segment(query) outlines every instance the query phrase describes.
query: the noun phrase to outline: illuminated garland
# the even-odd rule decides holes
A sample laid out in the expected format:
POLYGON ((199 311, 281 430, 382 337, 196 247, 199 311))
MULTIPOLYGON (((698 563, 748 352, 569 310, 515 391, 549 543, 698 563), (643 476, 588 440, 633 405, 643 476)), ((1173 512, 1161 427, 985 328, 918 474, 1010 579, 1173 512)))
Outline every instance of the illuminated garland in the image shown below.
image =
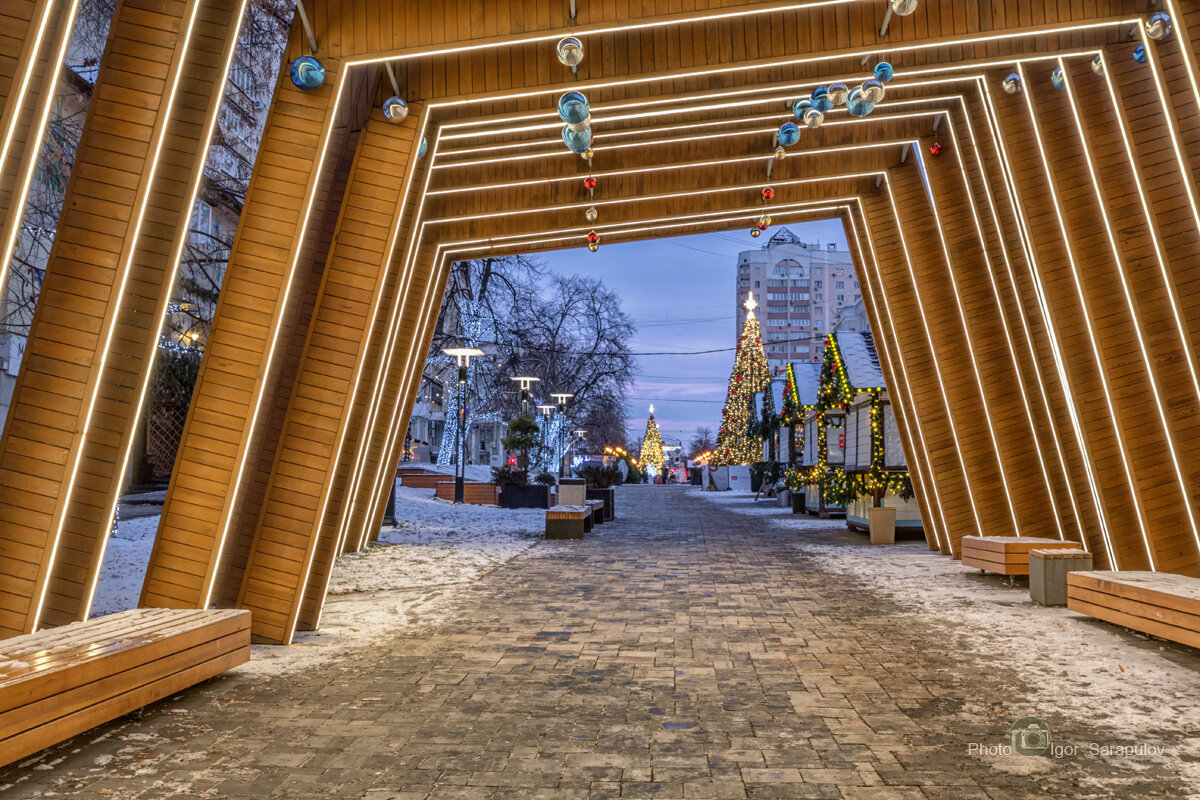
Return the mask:
POLYGON ((662 468, 665 461, 660 432, 655 420, 651 406, 640 456, 641 462, 658 470, 662 468))
POLYGON ((750 309, 743 327, 731 376, 722 421, 712 462, 718 465, 749 465, 761 459, 761 440, 751 436, 751 429, 757 422, 751 410, 754 394, 766 388, 769 392, 770 373, 761 342, 761 331, 754 313, 750 309))

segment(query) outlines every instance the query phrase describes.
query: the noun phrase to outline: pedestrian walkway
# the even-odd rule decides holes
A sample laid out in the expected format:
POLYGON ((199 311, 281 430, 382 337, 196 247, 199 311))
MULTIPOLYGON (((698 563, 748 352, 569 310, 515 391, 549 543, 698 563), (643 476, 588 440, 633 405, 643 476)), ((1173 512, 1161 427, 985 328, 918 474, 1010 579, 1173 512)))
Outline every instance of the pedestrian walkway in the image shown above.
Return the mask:
MULTIPOLYGON (((996 668, 942 626, 898 619, 893 603, 845 575, 828 574, 796 547, 797 535, 707 502, 689 487, 621 487, 617 519, 578 543, 544 543, 463 593, 456 622, 404 634, 316 669, 274 677, 235 673, 57 748, 35 762, 0 772, 0 797, 159 798, 356 798, 414 800, 649 798, 907 798, 1180 797, 1196 790, 1171 768, 1084 754, 1055 759, 979 754, 970 744, 1004 745, 1012 723, 1026 712, 1020 676, 996 668)), ((1055 741, 1131 744, 1082 722, 1054 720, 1055 741)), ((1196 761, 1196 744, 1182 731, 1135 732, 1185 750, 1180 758, 1196 761)))

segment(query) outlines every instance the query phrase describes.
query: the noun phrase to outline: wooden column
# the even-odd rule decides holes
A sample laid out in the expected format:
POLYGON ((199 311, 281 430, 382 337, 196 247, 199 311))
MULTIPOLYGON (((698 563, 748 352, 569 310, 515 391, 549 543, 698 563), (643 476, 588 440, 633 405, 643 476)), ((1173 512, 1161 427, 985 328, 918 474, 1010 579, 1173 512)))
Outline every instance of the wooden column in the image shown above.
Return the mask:
POLYGON ((217 95, 212 86, 184 81, 188 68, 229 51, 231 22, 240 18, 238 4, 182 1, 121 0, 86 122, 0 450, 0 518, 10 557, 3 559, 0 631, 14 633, 37 628, 54 573, 50 620, 61 623, 85 615, 110 512, 119 484, 129 433, 137 413, 139 381, 148 371, 174 264, 203 160, 196 152, 217 95))
POLYGON ((258 641, 289 643, 305 600, 311 600, 312 627, 316 622, 337 550, 335 537, 322 523, 348 421, 348 408, 361 373, 373 320, 382 309, 382 291, 395 245, 406 233, 399 224, 419 140, 421 111, 415 107, 401 125, 386 121, 380 110, 373 111, 363 132, 346 191, 332 251, 329 256, 291 399, 245 572, 238 605, 253 610, 253 634, 258 641))
MULTIPOLYGON (((337 120, 334 98, 342 77, 340 63, 325 57, 326 81, 320 88, 306 92, 294 86, 283 69, 273 100, 216 312, 142 592, 141 606, 206 607, 213 601, 219 567, 249 469, 253 469, 257 452, 253 448, 266 386, 279 367, 277 348, 288 345, 278 339, 302 290, 293 293, 297 270, 306 269, 307 227, 318 203, 327 142, 333 138, 337 120)), ((286 59, 300 55, 302 34, 295 22, 286 59)))

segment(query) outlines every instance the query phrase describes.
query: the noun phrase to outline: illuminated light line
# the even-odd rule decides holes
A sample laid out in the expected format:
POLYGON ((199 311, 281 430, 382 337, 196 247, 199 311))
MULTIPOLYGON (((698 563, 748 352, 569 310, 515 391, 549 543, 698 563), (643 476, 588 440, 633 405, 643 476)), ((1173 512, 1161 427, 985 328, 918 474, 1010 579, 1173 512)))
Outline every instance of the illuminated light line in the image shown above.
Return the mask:
MULTIPOLYGON (((333 102, 328 108, 322 127, 322 138, 312 180, 307 186, 303 216, 297 229, 302 232, 294 240, 291 261, 272 323, 271 337, 264 366, 260 371, 247 433, 239 447, 234 487, 222 512, 222 520, 218 537, 218 549, 214 567, 206 576, 203 607, 209 606, 215 583, 216 572, 227 538, 233 510, 241 491, 247 459, 248 443, 252 441, 266 387, 265 375, 270 374, 282 321, 290 296, 295 272, 300 258, 304 236, 315 203, 321 170, 327 156, 348 70, 339 69, 337 85, 333 92, 333 102)), ((303 597, 304 582, 297 589, 297 600, 289 613, 289 626, 285 641, 290 643, 303 597)), ((244 606, 245 582, 244 580, 239 595, 238 606, 244 606)), ((257 536, 246 562, 248 567, 257 548, 257 536)), ((287 80, 282 74, 279 80, 287 80)))
POLYGON ((1075 259, 1074 251, 1067 229, 1042 138, 1041 127, 1038 123, 1032 97, 1032 88, 1026 79, 1023 68, 1018 66, 1022 81, 1022 92, 1033 129, 1049 194, 1053 205, 1059 228, 1064 240, 1065 250, 1088 333, 1089 342, 1105 398, 1106 406, 1118 442, 1122 445, 1119 449, 1130 496, 1136 512, 1141 534, 1151 568, 1155 571, 1154 557, 1150 547, 1146 519, 1124 448, 1124 442, 1108 382, 1107 372, 1104 367, 1075 259))
MULTIPOLYGON (((1114 17, 1094 22, 1062 26, 1053 26, 971 37, 953 37, 927 40, 920 43, 841 51, 830 54, 777 61, 766 61, 729 67, 698 70, 615 81, 580 82, 572 85, 580 89, 592 90, 628 85, 671 82, 739 72, 753 72, 814 63, 845 60, 878 54, 894 54, 946 47, 957 47, 1018 39, 1085 32, 1110 27, 1140 23, 1140 18, 1114 17)), ((483 94, 456 99, 438 105, 449 107, 525 99, 560 91, 560 88, 511 93, 506 95, 483 94)), ((350 66, 371 65, 390 60, 396 60, 395 56, 365 58, 348 62, 350 66)), ((459 50, 449 50, 447 55, 459 50)))
MULTIPOLYGON (((939 209, 919 141, 914 143, 914 154, 932 212, 952 291, 975 382, 996 461, 997 470, 1008 502, 1008 507, 1014 531, 1019 538, 1021 529, 1007 477, 999 443, 995 431, 987 394, 977 360, 970 330, 954 273, 954 264, 945 237, 939 209)), ((941 374, 936 355, 933 362, 941 382, 941 374)), ((918 304, 924 322, 923 304, 919 299, 918 304)), ((980 525, 980 534, 984 534, 984 527, 980 525)), ((951 121, 946 127, 954 129, 951 121)), ((916 286, 915 274, 913 280, 916 286)))
MULTIPOLYGON (((967 44, 976 42, 1004 40, 1034 35, 1044 35, 1048 33, 1062 33, 1101 28, 1116 23, 1108 22, 1058 28, 1050 28, 1033 31, 1025 31, 993 36, 983 37, 967 41, 959 41, 958 44, 967 44)), ((380 58, 368 59, 347 63, 347 67, 362 64, 376 63, 386 60, 394 60, 395 56, 388 55, 380 58)), ((933 42, 924 44, 908 46, 900 49, 911 49, 915 50, 939 46, 933 42)), ((824 59, 810 59, 813 60, 830 60, 836 58, 848 58, 847 53, 834 56, 829 56, 824 59)), ((336 96, 340 101, 340 95, 344 82, 340 80, 336 96)), ((667 79, 672 80, 685 79, 689 76, 685 74, 667 79)), ((473 100, 463 100, 455 104, 464 104, 478 101, 473 100)), ((746 69, 758 69, 767 68, 766 66, 746 67, 746 69)), ((654 81, 661 81, 665 79, 661 76, 655 76, 654 81)), ((487 102, 493 102, 500 98, 488 97, 487 102)), ((319 177, 321 166, 317 168, 316 176, 319 177)), ((491 47, 491 43, 475 47, 491 47)), ((256 407, 261 403, 261 392, 256 407)), ((718 71, 709 70, 708 75, 718 71)), ((871 49, 867 52, 882 52, 871 49)), ((241 475, 239 469, 239 488, 241 475)), ((898 48, 887 48, 892 51, 898 48)), ((421 55, 429 55, 432 53, 424 53, 421 55)))
MULTIPOLYGON (((217 96, 213 102, 212 112, 208 116, 201 146, 197 152, 207 153, 216 127, 219 108, 230 67, 235 56, 247 0, 242 0, 234 17, 236 20, 230 41, 228 52, 218 85, 217 96)), ((186 222, 178 228, 176 248, 171 261, 170 279, 164 283, 168 288, 159 304, 157 313, 161 320, 154 341, 155 352, 165 326, 170 297, 170 287, 174 286, 188 237, 188 226, 186 222)), ((101 545, 94 569, 88 579, 86 599, 82 606, 83 620, 90 618, 91 607, 107 549, 109 536, 101 536, 101 545)), ((184 208, 184 220, 190 219, 203 178, 203 162, 195 171, 189 194, 189 199, 184 208)), ((135 408, 142 409, 152 379, 154 355, 147 363, 135 408)), ((133 447, 133 436, 125 445, 115 486, 123 486, 133 447)), ((120 493, 116 492, 112 498, 105 518, 110 527, 118 505, 120 493)), ((155 536, 153 548, 158 548, 158 538, 155 536)))
MULTIPOLYGON (((666 139, 656 139, 604 146, 597 150, 602 152, 652 147, 743 136, 748 137, 773 133, 779 128, 779 120, 784 116, 779 114, 765 117, 742 118, 735 121, 742 124, 767 119, 774 120, 772 126, 724 133, 690 135, 666 139)), ((509 149, 525 149, 542 146, 546 151, 526 154, 476 160, 457 160, 435 165, 433 169, 443 170, 469 166, 492 166, 497 164, 551 158, 576 157, 574 153, 556 145, 559 140, 535 139, 518 144, 503 146, 509 149)), ((652 133, 665 133, 682 130, 696 130, 693 124, 647 129, 630 129, 616 132, 625 137, 652 133)), ((871 121, 900 120, 931 115, 937 112, 923 112, 910 114, 872 115, 871 121)), ((836 128, 868 121, 864 119, 826 119, 821 128, 836 128)), ((489 152, 489 147, 454 151, 455 155, 466 153, 489 152)), ((877 108, 906 105, 909 101, 878 104, 877 108)), ((761 154, 753 157, 759 161, 767 156, 761 154)), ((952 98, 929 98, 929 100, 949 100, 952 98)))
MULTIPOLYGON (((1037 365, 1037 358, 1032 346, 1032 338, 1018 290, 1007 242, 984 165, 984 160, 976 138, 970 112, 964 100, 962 107, 964 120, 992 219, 996 229, 996 236, 1013 295, 1021 330, 1028 346, 1032 364, 1037 365)), ((1007 315, 1004 310, 1001 291, 996 282, 995 274, 989 263, 989 275, 1017 380, 1021 388, 1021 397, 1031 428, 1031 432, 1049 497, 1055 511, 1055 521, 1061 541, 1067 538, 1060 517, 1058 500, 1041 445, 1034 412, 1030 402, 1030 392, 1017 353, 1007 315)), ((1062 472, 1065 486, 1070 487, 1071 483, 1057 428, 1053 428, 1052 439, 1062 472)), ((981 219, 975 206, 974 192, 970 187, 960 152, 958 157, 972 202, 971 210, 981 241, 986 242, 981 219)), ((1083 549, 1088 549, 1082 520, 1072 490, 1067 493, 1083 549)), ((1047 411, 1051 408, 1040 369, 1033 369, 1044 407, 1047 411)), ((982 103, 982 76, 977 76, 973 81, 982 103)))
MULTIPOLYGON (((364 327, 364 338, 350 384, 355 389, 346 393, 346 403, 335 444, 331 450, 334 460, 324 479, 318 512, 314 518, 317 526, 312 535, 318 540, 312 550, 314 554, 320 543, 320 534, 331 497, 336 474, 336 466, 339 461, 347 433, 359 382, 368 359, 370 334, 378 317, 384 293, 386 273, 373 294, 368 315, 369 321, 364 327)), ((395 208, 399 211, 396 216, 388 243, 385 247, 386 259, 382 264, 385 272, 403 227, 403 206, 417 166, 417 160, 410 158, 403 189, 398 196, 395 208)), ((332 566, 325 574, 319 592, 320 602, 315 616, 314 629, 318 628, 332 573, 332 566)), ((411 152, 414 152, 425 131, 427 120, 426 115, 411 142, 411 152)), ((331 561, 336 559, 341 550, 341 542, 337 531, 330 531, 334 538, 331 561)), ((306 567, 303 586, 307 587, 312 559, 306 567)), ((302 609, 304 596, 303 592, 298 607, 302 609)))
MULTIPOLYGON (((1016 200, 1020 195, 1010 167, 1011 161, 1004 143, 990 90, 986 80, 980 79, 985 115, 994 146, 1001 156, 997 161, 1008 194, 1009 206, 1015 220, 1023 252, 1030 269, 1031 283, 1046 330, 1046 337, 1063 393, 1067 411, 1080 453, 1080 458, 1096 510, 1101 536, 1110 565, 1114 570, 1119 568, 1110 536, 1106 510, 1092 466, 1089 446, 1085 436, 1056 330, 1051 322, 1052 317, 1041 276, 1036 252, 1023 205, 1016 200)), ((1039 360, 1033 346, 1033 337, 1030 329, 1027 342, 1043 394, 1047 415, 1052 407, 1046 395, 1040 369, 1036 369, 1039 360)), ((1080 520, 1080 535, 1086 547, 1087 530, 1080 520)), ((1013 281, 1014 293, 1020 293, 1015 276, 1009 276, 1013 281)), ((1018 302, 1024 319, 1023 304, 1018 295, 1018 302)), ((1064 473, 1067 466, 1064 458, 1064 473)))
POLYGON ((1175 0, 1165 0, 1167 9, 1170 16, 1180 43, 1179 49, 1182 55, 1185 67, 1197 108, 1200 109, 1200 84, 1198 86, 1196 66, 1194 62, 1191 39, 1187 32, 1184 15, 1178 10, 1175 0))
MULTIPOLYGON (((379 351, 378 370, 367 406, 367 412, 362 427, 357 455, 354 459, 351 474, 348 478, 337 531, 338 552, 344 550, 359 504, 359 489, 370 451, 380 405, 388 382, 386 378, 400 330, 399 320, 401 311, 408 298, 412 275, 415 268, 414 260, 421 228, 420 222, 432 174, 432 169, 426 169, 420 199, 414 216, 408 227, 409 234, 401 268, 403 275, 398 274, 391 312, 379 351), (411 234, 417 230, 417 237, 411 234)), ((429 155, 432 165, 441 147, 441 132, 439 128, 429 155)), ((429 281, 423 296, 428 306, 429 281)), ((394 250, 389 256, 389 262, 395 257, 394 250)), ((401 207, 407 207, 407 191, 404 203, 401 207)), ((360 548, 362 534, 358 539, 360 548)), ((415 344, 410 350, 416 351, 415 344)))
MULTIPOLYGON (((73 437, 70 456, 71 465, 65 491, 61 493, 55 505, 53 542, 46 561, 44 575, 39 575, 41 586, 30 631, 36 631, 40 622, 51 577, 75 484, 96 403, 102 386, 102 379, 117 326, 116 321, 120 303, 111 303, 106 311, 104 339, 98 364, 94 367, 90 379, 90 397, 85 396, 87 403, 81 430, 73 437)), ((200 0, 191 0, 189 16, 177 55, 173 58, 171 84, 165 107, 159 116, 150 168, 138 190, 141 197, 132 236, 125 240, 128 252, 124 257, 115 297, 122 298, 140 237, 146 209, 149 205, 160 159, 180 83, 182 79, 200 5, 200 0)))
MULTIPOLYGON (((951 434, 956 444, 955 450, 962 472, 963 481, 975 520, 977 529, 982 536, 985 530, 976 505, 969 472, 966 465, 951 402, 948 398, 935 346, 935 339, 930 330, 924 304, 904 232, 900 213, 894 197, 890 175, 885 175, 884 183, 887 187, 888 199, 896 219, 899 239, 909 277, 913 290, 913 294, 931 354, 931 362, 937 378, 938 390, 942 398, 951 434)), ((912 142, 914 150, 918 150, 920 146, 919 139, 912 142)))
MULTIPOLYGON (((72 0, 62 25, 58 50, 53 62, 47 60, 47 89, 40 113, 30 131, 35 134, 26 142, 26 164, 20 182, 20 190, 11 193, 9 215, 12 227, 0 256, 0 289, 6 288, 9 267, 19 236, 26 203, 45 137, 50 114, 54 105, 56 80, 51 77, 58 75, 70 42, 79 0, 72 0)), ((17 93, 8 97, 13 113, 0 150, 0 173, 6 171, 9 155, 30 83, 37 64, 45 32, 49 25, 49 19, 56 4, 55 0, 47 0, 45 12, 30 51, 29 65, 17 93)))
POLYGON ((1127 119, 1123 110, 1123 105, 1118 97, 1105 59, 1104 79, 1114 111, 1119 123, 1118 127, 1127 155, 1127 159, 1147 225, 1150 240, 1153 246, 1171 306, 1176 325, 1178 329, 1194 391, 1200 403, 1200 379, 1197 375, 1196 366, 1197 357, 1191 339, 1187 333, 1188 327, 1185 320, 1174 281, 1167 266, 1168 260, 1162 249, 1162 240, 1158 233, 1157 219, 1151 209, 1145 190, 1142 170, 1136 158, 1127 119))
MULTIPOLYGON (((759 155, 694 162, 678 165, 674 164, 660 165, 653 167, 592 173, 598 178, 606 178, 689 169, 737 164, 759 163, 770 156, 759 155)), ((885 146, 901 146, 907 141, 891 140, 886 142, 823 148, 819 150, 801 150, 791 154, 792 157, 807 157, 831 153, 848 152, 885 146)), ((511 182, 488 184, 478 190, 496 190, 565 183, 577 183, 580 179, 579 175, 560 178, 545 178, 511 182)), ((445 189, 427 191, 428 196, 439 196, 459 192, 458 186, 445 189)))
POLYGON ((1142 332, 1143 328, 1142 316, 1139 312, 1130 287, 1126 263, 1109 219, 1109 212, 1084 129, 1065 63, 1059 57, 1058 64, 1062 72, 1067 97, 1092 186, 1094 196, 1101 215, 1115 266, 1119 275, 1123 294, 1135 331, 1135 335, 1163 431, 1167 448, 1176 476, 1185 509, 1198 550, 1200 550, 1200 534, 1192 508, 1186 480, 1180 463, 1158 383, 1155 366, 1142 332))
MULTIPOLYGON (((641 100, 607 103, 592 107, 594 112, 604 114, 602 123, 662 116, 673 116, 702 111, 725 110, 787 102, 817 86, 841 80, 850 83, 862 78, 861 70, 844 75, 813 80, 807 79, 790 84, 768 83, 749 88, 671 96, 657 96, 641 100), (746 99, 692 106, 682 104, 747 96, 746 99), (641 108, 640 114, 611 115, 607 112, 641 108)), ((447 120, 442 126, 444 130, 472 129, 462 133, 446 134, 444 138, 449 141, 473 139, 509 134, 556 130, 562 126, 554 110, 492 115, 464 121, 447 120), (543 120, 547 122, 504 128, 491 128, 487 126, 512 122, 543 120)), ((967 59, 950 66, 907 66, 888 87, 889 93, 896 89, 918 88, 938 81, 909 81, 908 78, 1010 66, 1015 63, 1037 62, 1047 59, 1045 52, 1034 55, 988 59, 967 59)), ((587 84, 566 83, 539 90, 536 94, 555 95, 567 89, 591 90, 587 84)), ((1067 57, 1090 55, 1099 52, 1096 46, 1078 48, 1067 48, 1055 52, 1067 57)), ((608 84, 603 88, 641 82, 633 80, 608 84)), ((493 97, 473 101, 493 103, 493 97)), ((494 100, 508 100, 510 96, 498 96, 494 100)), ((776 64, 753 69, 774 68, 776 64)), ((673 78, 668 76, 661 81, 670 82, 673 78)), ((441 103, 439 107, 452 105, 456 103, 441 103)), ((448 152, 463 152, 460 147, 448 152)), ((785 110, 779 113, 790 115, 791 111, 785 110)), ((844 112, 844 108, 840 107, 832 110, 844 112)), ((1123 20, 1117 24, 1128 24, 1128 20, 1123 20)), ((605 131, 604 136, 612 136, 611 132, 605 131)))
MULTIPOLYGON (((995 277, 991 254, 977 207, 977 201, 963 158, 958 134, 951 113, 947 110, 946 119, 963 187, 969 202, 968 206, 983 255, 990 287, 998 316, 997 320, 1003 331, 1012 366, 1018 382, 1031 438, 1036 452, 1053 513, 1060 540, 1066 540, 1054 490, 1042 451, 1035 420, 1027 397, 1028 389, 1024 380, 995 277)), ((989 429, 994 434, 990 419, 990 404, 984 391, 972 342, 973 338, 967 328, 965 314, 962 320, 976 374, 977 381, 989 420, 989 429)), ((966 106, 965 95, 957 97, 976 161, 980 158, 966 106)), ((961 297, 958 292, 953 266, 950 267, 951 277, 955 285, 955 295, 962 315, 961 297)), ((1023 535, 1013 507, 1013 521, 1017 536, 1023 535)), ((1008 254, 1000 235, 1001 256, 1007 264, 1008 254)), ((952 262, 943 236, 942 241, 948 264, 952 262)), ((997 447, 998 464, 1003 474, 1005 468, 997 447)))
MULTIPOLYGON (((927 505, 931 508, 930 521, 939 550, 944 550, 952 556, 953 552, 949 531, 936 481, 933 476, 934 468, 928 451, 927 442, 913 398, 912 387, 902 353, 903 348, 896 334, 895 323, 881 278, 882 271, 861 199, 856 197, 859 213, 864 218, 863 232, 871 252, 871 261, 875 270, 874 278, 879 302, 873 302, 877 324, 882 336, 886 331, 879 309, 879 303, 883 304, 887 321, 887 328, 891 329, 892 348, 887 347, 885 337, 883 349, 893 375, 897 375, 896 364, 900 365, 900 373, 903 377, 903 394, 907 395, 906 420, 912 423, 907 430, 911 451, 915 455, 920 451, 924 456, 924 467, 919 457, 913 460, 927 505), (913 427, 921 447, 919 451, 913 442, 913 427), (939 520, 946 540, 944 545, 937 524, 939 520), (893 363, 891 351, 894 347, 896 358, 893 363)), ((857 224, 852 214, 851 222, 857 233, 857 224)), ((864 276, 870 273, 864 269, 864 276)), ((897 218, 896 225, 900 224, 897 218)))

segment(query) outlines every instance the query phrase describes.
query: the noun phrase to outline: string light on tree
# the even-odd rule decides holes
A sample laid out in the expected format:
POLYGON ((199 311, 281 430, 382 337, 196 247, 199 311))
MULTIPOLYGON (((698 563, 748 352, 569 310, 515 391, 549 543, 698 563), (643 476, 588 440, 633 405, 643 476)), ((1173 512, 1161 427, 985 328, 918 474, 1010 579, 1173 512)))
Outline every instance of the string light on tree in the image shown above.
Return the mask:
POLYGON ((758 304, 751 293, 744 304, 748 312, 739 341, 731 376, 713 463, 720 465, 748 465, 761 459, 761 441, 750 437, 751 424, 756 421, 751 416, 753 394, 769 387, 770 372, 761 341, 761 330, 754 311, 758 304))
POLYGON ((649 415, 640 455, 641 464, 651 467, 660 472, 665 462, 665 460, 660 432, 654 417, 652 403, 649 408, 649 415))

